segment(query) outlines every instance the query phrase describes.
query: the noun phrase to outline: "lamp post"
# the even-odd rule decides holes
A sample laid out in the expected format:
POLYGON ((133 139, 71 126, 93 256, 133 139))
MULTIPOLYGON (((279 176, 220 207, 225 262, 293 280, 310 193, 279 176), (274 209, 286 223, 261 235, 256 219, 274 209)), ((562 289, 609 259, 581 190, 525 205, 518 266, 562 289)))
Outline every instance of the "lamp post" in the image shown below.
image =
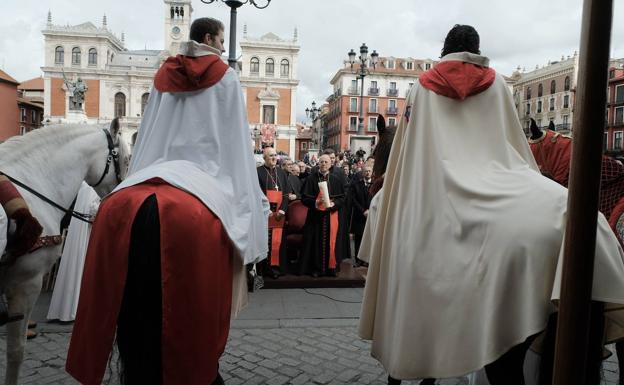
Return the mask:
POLYGON ((361 80, 360 99, 359 124, 358 125, 358 135, 364 135, 364 123, 363 104, 364 82, 365 77, 370 74, 370 67, 375 68, 379 58, 379 54, 374 50, 370 55, 370 60, 368 57, 368 48, 364 42, 360 48, 360 56, 356 62, 356 52, 352 49, 348 52, 349 62, 351 66, 351 71, 356 75, 356 79, 361 80), (360 67, 354 70, 354 64, 358 64, 360 67))
MULTIPOLYGON (((312 127, 314 127, 314 123, 317 118, 320 118, 321 108, 317 108, 315 101, 313 101, 310 108, 306 108, 305 112, 307 117, 311 119, 312 123, 312 127)), ((318 146, 321 144, 322 127, 319 127, 319 133, 314 132, 314 138, 312 143, 314 144, 314 150, 318 151, 319 150, 318 146)), ((315 130, 316 132, 316 127, 315 130)))
MULTIPOLYGON (((264 6, 260 6, 255 0, 221 0, 224 3, 231 8, 230 15, 229 55, 228 60, 229 66, 235 70, 237 61, 236 56, 236 33, 237 13, 237 9, 242 6, 248 3, 254 6, 259 9, 264 9, 270 4, 271 0, 263 0, 267 2, 264 6)), ((201 1, 206 4, 211 4, 220 0, 202 0, 201 1)))

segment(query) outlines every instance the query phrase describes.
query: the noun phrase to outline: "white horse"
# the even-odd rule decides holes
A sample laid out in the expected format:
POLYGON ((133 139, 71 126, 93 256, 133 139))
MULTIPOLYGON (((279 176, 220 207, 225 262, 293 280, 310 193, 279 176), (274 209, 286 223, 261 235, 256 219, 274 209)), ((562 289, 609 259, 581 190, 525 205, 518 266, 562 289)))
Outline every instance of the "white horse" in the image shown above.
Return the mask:
MULTIPOLYGON (((128 145, 121 139, 118 122, 116 118, 109 129, 85 125, 66 125, 52 126, 34 131, 24 136, 12 138, 0 145, 0 171, 39 192, 63 207, 68 208, 76 196, 83 180, 95 188, 100 197, 108 194, 126 174, 130 153, 128 145)), ((23 314, 24 319, 7 324, 7 371, 5 377, 5 385, 16 385, 24 356, 25 338, 28 320, 42 287, 42 279, 60 255, 60 246, 45 247, 17 258, 0 279, 0 285, 5 291, 10 314, 23 314)), ((60 222, 65 213, 20 187, 16 186, 29 206, 33 215, 43 227, 42 236, 60 235, 60 222)))

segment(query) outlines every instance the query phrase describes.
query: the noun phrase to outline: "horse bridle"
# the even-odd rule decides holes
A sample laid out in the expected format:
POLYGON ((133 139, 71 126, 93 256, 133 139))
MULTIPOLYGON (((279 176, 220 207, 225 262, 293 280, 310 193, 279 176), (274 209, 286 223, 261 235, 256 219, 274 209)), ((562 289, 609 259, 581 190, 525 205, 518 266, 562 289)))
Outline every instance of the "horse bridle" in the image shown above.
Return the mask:
POLYGON ((108 153, 105 168, 102 175, 96 184, 91 187, 96 187, 101 184, 104 179, 109 172, 111 163, 113 163, 114 168, 117 181, 117 183, 121 183, 121 168, 119 162, 119 153, 118 148, 115 147, 114 142, 112 136, 108 130, 104 129, 103 130, 106 136, 108 148, 108 153))
MULTIPOLYGON (((64 212, 69 214, 73 217, 84 222, 93 223, 90 219, 91 217, 89 214, 81 213, 74 210, 64 208, 64 207, 27 185, 4 173, 0 173, 8 178, 13 183, 31 193, 52 206, 64 212)), ((113 164, 116 176, 117 182, 121 184, 121 168, 119 162, 119 153, 118 148, 115 147, 112 136, 108 130, 103 129, 107 139, 108 151, 104 172, 96 184, 91 187, 95 187, 98 186, 109 172, 111 163, 113 164)))

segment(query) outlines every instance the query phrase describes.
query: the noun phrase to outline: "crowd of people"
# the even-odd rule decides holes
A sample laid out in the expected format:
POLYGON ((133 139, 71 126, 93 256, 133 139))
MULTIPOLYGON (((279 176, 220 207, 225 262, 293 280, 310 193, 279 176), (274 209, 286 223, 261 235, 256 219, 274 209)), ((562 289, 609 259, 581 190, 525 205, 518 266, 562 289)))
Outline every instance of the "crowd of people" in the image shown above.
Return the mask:
POLYGON ((277 279, 282 275, 289 274, 318 276, 335 276, 339 274, 341 262, 353 258, 353 265, 361 265, 365 263, 356 259, 371 199, 368 189, 372 183, 372 170, 374 158, 365 159, 363 150, 353 157, 348 151, 337 156, 333 149, 325 149, 320 157, 307 157, 308 162, 291 160, 287 155, 280 158, 274 147, 265 147, 263 151, 263 163, 257 167, 259 185, 271 204, 271 211, 269 221, 269 250, 267 259, 260 263, 259 274, 277 279), (300 242, 288 242, 294 236, 299 236, 300 242), (301 229, 295 224, 304 220, 304 224, 301 229), (351 235, 353 235, 354 243, 352 248, 351 235))

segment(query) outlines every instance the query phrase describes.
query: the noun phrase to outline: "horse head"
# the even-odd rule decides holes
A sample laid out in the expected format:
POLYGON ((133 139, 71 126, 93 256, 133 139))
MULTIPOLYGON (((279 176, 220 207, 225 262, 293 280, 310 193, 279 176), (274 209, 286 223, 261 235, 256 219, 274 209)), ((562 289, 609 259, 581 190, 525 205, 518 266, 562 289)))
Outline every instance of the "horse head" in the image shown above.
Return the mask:
POLYGON ((130 159, 130 147, 122 137, 120 131, 119 118, 113 119, 109 128, 103 130, 106 138, 106 145, 99 148, 95 157, 89 166, 84 180, 95 189, 99 196, 104 196, 111 192, 125 177, 127 173, 130 159))
POLYGON ((377 122, 377 130, 379 134, 379 140, 373 153, 375 161, 373 169, 373 178, 377 178, 381 176, 385 173, 389 156, 396 130, 396 126, 387 127, 384 117, 382 115, 378 115, 377 122))

